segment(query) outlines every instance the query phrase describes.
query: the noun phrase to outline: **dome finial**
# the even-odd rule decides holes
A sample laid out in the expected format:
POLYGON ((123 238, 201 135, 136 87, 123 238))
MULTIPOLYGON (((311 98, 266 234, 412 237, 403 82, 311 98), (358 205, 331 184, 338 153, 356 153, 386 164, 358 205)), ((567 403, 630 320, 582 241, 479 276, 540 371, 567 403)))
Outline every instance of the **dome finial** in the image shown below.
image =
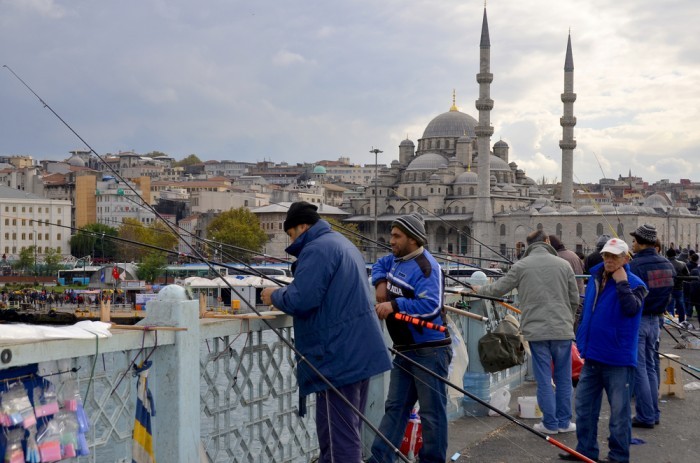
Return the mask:
POLYGON ((452 106, 450 107, 450 111, 459 111, 458 107, 456 105, 456 93, 455 89, 453 89, 452 98, 452 106))

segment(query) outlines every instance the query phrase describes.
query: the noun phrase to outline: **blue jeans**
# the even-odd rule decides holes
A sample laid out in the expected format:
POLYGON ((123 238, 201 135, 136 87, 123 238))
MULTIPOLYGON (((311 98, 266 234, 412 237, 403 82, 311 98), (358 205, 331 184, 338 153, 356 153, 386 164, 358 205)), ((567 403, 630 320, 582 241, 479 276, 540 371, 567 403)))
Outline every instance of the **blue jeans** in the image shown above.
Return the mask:
MULTIPOLYGON (((412 408, 417 400, 420 405, 419 415, 421 419, 423 438, 423 445, 419 452, 420 463, 445 463, 448 441, 448 423, 446 411, 447 396, 445 383, 414 365, 399 355, 396 355, 393 361, 388 394, 385 404, 385 412, 378 429, 397 449, 402 441, 412 408)), ((424 348, 400 352, 400 353, 446 379, 448 375, 448 369, 452 354, 451 345, 442 347, 424 348)), ((395 454, 387 444, 378 436, 374 439, 370 463, 393 463, 396 459, 395 454)))
POLYGON ((672 290, 672 297, 668 306, 667 309, 668 312, 673 315, 674 311, 678 318, 678 321, 681 322, 685 320, 686 316, 685 302, 684 297, 683 290, 672 290))
POLYGON ((638 342, 638 355, 634 387, 636 416, 637 420, 646 424, 654 424, 660 417, 658 406, 658 385, 659 377, 656 370, 656 360, 658 356, 656 351, 659 338, 659 316, 644 314, 641 319, 638 342))
POLYGON ((572 415, 572 379, 571 340, 551 340, 549 341, 530 341, 530 347, 533 364, 534 374, 537 384, 537 401, 543 415, 542 422, 547 429, 554 430, 568 428, 572 415), (552 389, 552 380, 553 378, 556 388, 552 389), (552 372, 552 361, 555 367, 552 372))
POLYGON ((609 436, 608 440, 609 446, 608 458, 621 462, 628 462, 631 437, 631 396, 636 367, 613 366, 587 359, 582 369, 576 393, 575 405, 576 409, 577 441, 576 450, 594 461, 599 458, 599 448, 597 440, 598 430, 598 423, 602 400, 603 390, 606 393, 610 407, 609 436))

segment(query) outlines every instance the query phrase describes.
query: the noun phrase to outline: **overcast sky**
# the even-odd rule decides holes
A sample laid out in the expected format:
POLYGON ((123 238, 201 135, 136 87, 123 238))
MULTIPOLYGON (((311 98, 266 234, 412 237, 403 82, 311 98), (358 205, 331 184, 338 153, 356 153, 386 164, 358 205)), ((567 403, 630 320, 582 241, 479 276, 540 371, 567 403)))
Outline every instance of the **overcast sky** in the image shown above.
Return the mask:
MULTIPOLYGON (((383 150, 378 161, 387 164, 398 157, 398 144, 407 136, 416 142, 431 119, 449 109, 454 88, 460 110, 478 118, 476 107, 480 28, 484 5, 482 0, 189 0, 0 0, 0 63, 11 67, 100 154, 130 150, 143 154, 158 149, 178 159, 194 153, 204 160, 313 162, 347 155, 354 163, 374 163, 373 146, 383 150)), ((493 145, 499 138, 510 144, 510 157, 533 178, 561 179, 560 159, 563 72, 567 35, 571 27, 575 72, 577 150, 574 157, 574 182, 584 182, 631 172, 648 180, 691 178, 700 182, 700 42, 697 38, 699 0, 492 0, 487 5, 491 43, 493 145)), ((66 159, 68 151, 84 146, 4 68, 0 71, 0 155, 30 154, 37 159, 66 159)))

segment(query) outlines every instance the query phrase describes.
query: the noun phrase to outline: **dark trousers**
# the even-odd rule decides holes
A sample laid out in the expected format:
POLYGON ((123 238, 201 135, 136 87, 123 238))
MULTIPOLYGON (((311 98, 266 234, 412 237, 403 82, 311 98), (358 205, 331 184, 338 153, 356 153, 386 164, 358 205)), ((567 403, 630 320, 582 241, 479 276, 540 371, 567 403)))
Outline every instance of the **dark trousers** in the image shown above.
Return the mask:
MULTIPOLYGON (((362 463, 362 447, 361 430, 363 422, 355 412, 333 391, 327 390, 316 393, 316 426, 320 449, 319 463, 362 463)), ((339 392, 361 412, 364 413, 368 392, 369 378, 349 385, 337 388, 339 392)))

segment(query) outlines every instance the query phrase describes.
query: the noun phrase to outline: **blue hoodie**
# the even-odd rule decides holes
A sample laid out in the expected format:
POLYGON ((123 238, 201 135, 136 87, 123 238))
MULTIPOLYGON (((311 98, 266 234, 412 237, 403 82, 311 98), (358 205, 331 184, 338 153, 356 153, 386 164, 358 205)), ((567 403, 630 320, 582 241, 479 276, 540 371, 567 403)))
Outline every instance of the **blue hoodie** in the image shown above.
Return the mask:
MULTIPOLYGON (((365 379, 391 369, 391 361, 372 302, 364 260, 356 247, 339 233, 332 231, 327 221, 320 220, 294 241, 285 251, 298 258, 293 265, 294 279, 291 284, 272 293, 273 306, 293 316, 295 345, 302 355, 336 387, 342 387, 365 379)), ((297 367, 297 379, 299 386, 301 403, 306 395, 327 389, 327 385, 314 373, 306 362, 300 360, 297 367)), ((304 414, 303 405, 300 410, 300 416, 304 414)))
POLYGON ((600 288, 604 271, 604 262, 591 268, 591 277, 587 284, 581 322, 577 331, 576 340, 581 357, 614 366, 637 366, 638 337, 644 299, 648 291, 643 281, 630 271, 629 264, 624 266, 629 281, 617 283, 610 276, 602 291, 600 288))

